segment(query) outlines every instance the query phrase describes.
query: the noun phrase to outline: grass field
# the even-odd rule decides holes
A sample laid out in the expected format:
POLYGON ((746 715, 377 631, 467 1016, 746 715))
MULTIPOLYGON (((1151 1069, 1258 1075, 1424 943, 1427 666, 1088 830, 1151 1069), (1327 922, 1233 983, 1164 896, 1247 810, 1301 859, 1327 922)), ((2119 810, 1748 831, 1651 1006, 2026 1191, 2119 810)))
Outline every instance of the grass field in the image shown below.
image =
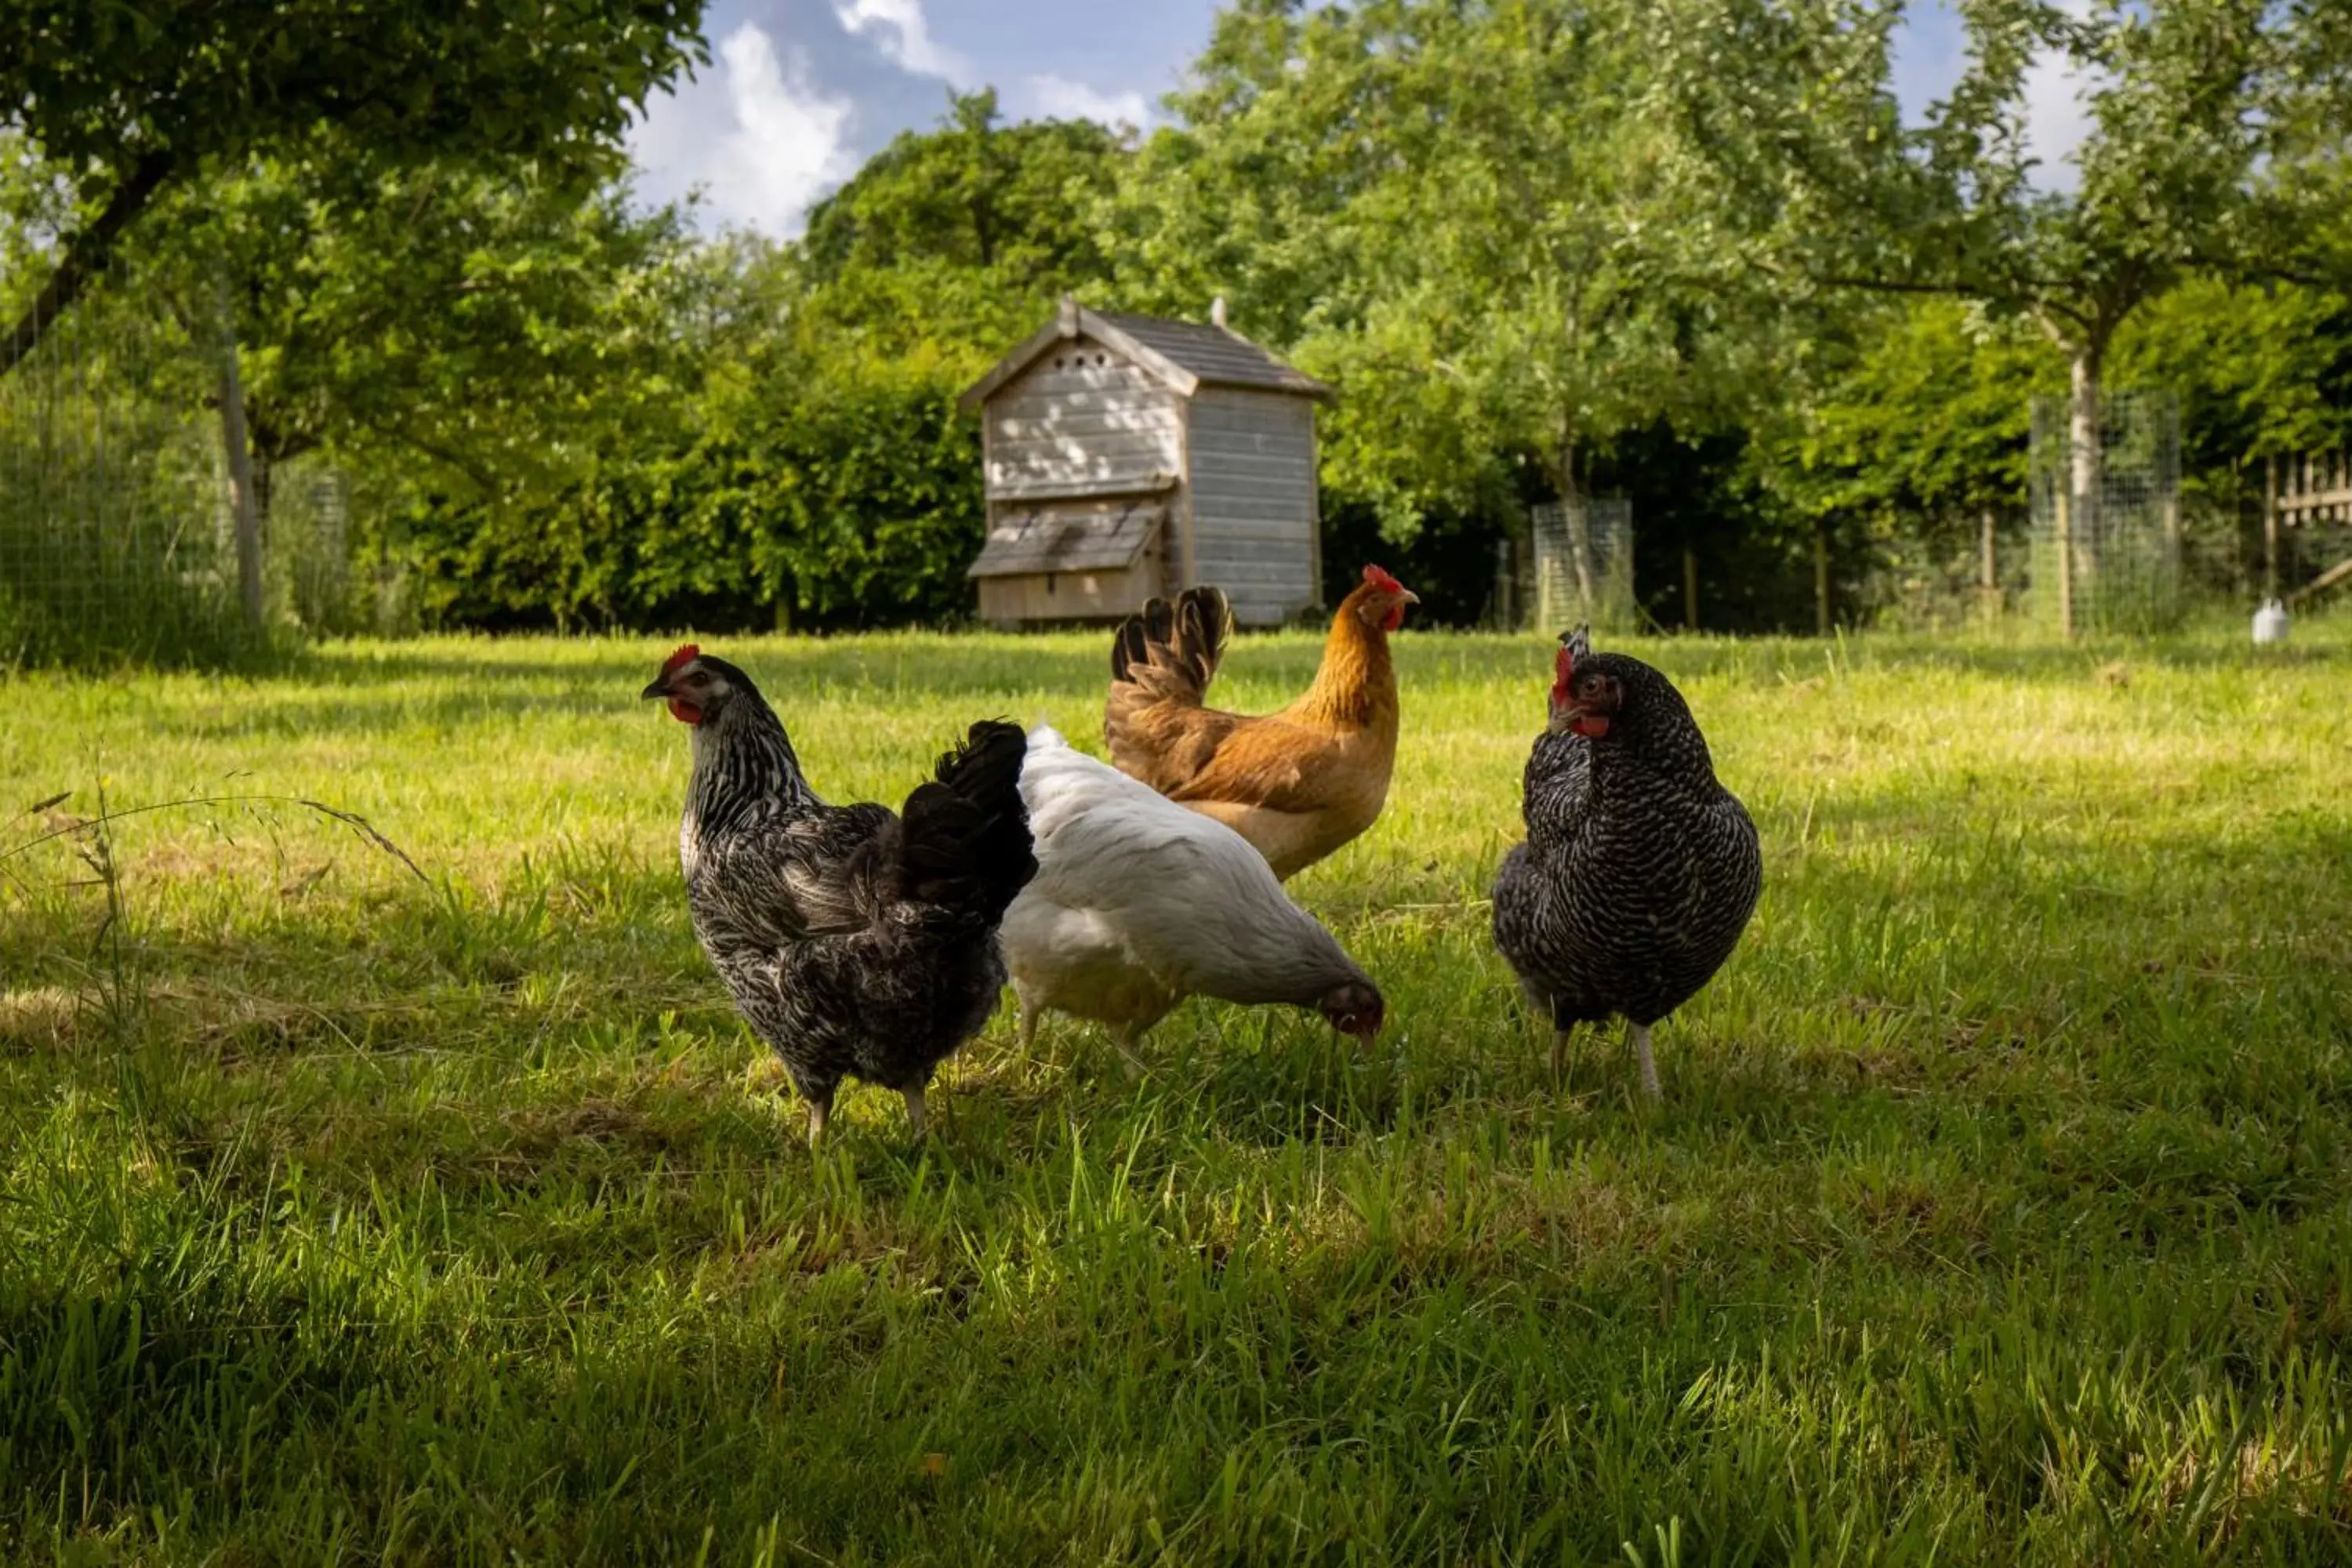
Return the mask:
MULTIPOLYGON (((1363 840, 1293 885, 1387 988, 1391 1032, 1363 1053, 1307 1016, 1187 1004, 1148 1043, 1156 1070, 1130 1083, 1104 1037, 1061 1019, 1022 1058, 1006 1012, 946 1073, 933 1140, 910 1148, 896 1095, 853 1089, 814 1159, 781 1073, 739 1026, 690 939, 673 853, 685 737, 635 694, 666 647, 649 641, 455 641, 326 647, 269 679, 12 678, 0 685, 0 813, 71 790, 51 815, 210 795, 307 795, 364 815, 424 873, 298 805, 239 801, 133 816, 0 861, 0 1561, 89 1563, 1981 1563, 2346 1562, 2352 1521, 2352 620, 2258 659, 2237 628, 2149 647, 1690 640, 1633 645, 1678 679, 1764 836, 1769 889, 1748 940, 1715 984, 1658 1033, 1666 1102, 1644 1108, 1615 1037, 1587 1040, 1557 1086, 1486 937, 1486 882, 1517 828, 1517 778, 1549 679, 1540 638, 1404 637, 1406 738, 1387 816, 1363 840)), ((969 718, 1001 713, 1098 738, 1102 639, 900 637, 715 645, 761 677, 829 795, 896 799, 969 718)), ((1306 680, 1314 638, 1244 641, 1223 695, 1270 707, 1306 680)), ((39 812, 0 830, 0 849, 44 831, 39 812)))

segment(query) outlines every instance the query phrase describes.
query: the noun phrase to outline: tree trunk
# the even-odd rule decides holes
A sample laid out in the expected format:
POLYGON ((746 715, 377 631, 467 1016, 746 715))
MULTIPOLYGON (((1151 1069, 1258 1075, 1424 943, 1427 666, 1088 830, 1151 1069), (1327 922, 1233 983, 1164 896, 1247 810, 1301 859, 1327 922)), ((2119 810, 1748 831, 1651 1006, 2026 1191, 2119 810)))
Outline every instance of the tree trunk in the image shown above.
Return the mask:
POLYGON ((1686 546, 1683 552, 1685 599, 1685 626, 1686 630, 1696 632, 1700 629, 1698 587, 1698 563, 1695 550, 1686 546))
POLYGON ((2092 577, 2100 537, 2103 468, 2101 380, 2105 342, 2104 334, 2094 331, 2072 347, 2068 461, 2064 502, 2058 510, 2059 593, 2062 633, 2071 639, 2078 630, 2077 601, 2086 578, 2092 577))
POLYGON ((2274 455, 2265 458, 2265 483, 2263 521, 2263 595, 2265 602, 2277 597, 2279 587, 2279 520, 2277 460, 2274 455))
POLYGON ((144 155, 125 175, 97 218, 65 244, 46 284, 0 344, 0 376, 5 376, 40 343, 48 330, 74 303, 92 276, 105 268, 121 231, 148 205, 174 168, 170 154, 156 153, 144 155))
POLYGON ((1979 605, 1983 618, 1990 622, 1997 618, 2002 605, 1998 566, 1998 525, 1995 510, 1989 506, 1980 510, 1979 605))
POLYGON ((1589 619, 1595 601, 1594 572, 1591 556, 1589 508, 1576 479, 1576 447, 1573 431, 1564 420, 1554 479, 1566 529, 1570 567, 1580 607, 1578 614, 1589 619))
POLYGON ((247 443, 251 466, 251 489, 257 537, 267 538, 270 533, 276 462, 266 444, 253 439, 248 426, 247 443))
POLYGON ((229 481, 229 496, 237 559, 241 606, 248 626, 257 631, 263 624, 262 574, 255 477, 247 429, 236 341, 226 293, 223 289, 219 395, 223 439, 229 481))

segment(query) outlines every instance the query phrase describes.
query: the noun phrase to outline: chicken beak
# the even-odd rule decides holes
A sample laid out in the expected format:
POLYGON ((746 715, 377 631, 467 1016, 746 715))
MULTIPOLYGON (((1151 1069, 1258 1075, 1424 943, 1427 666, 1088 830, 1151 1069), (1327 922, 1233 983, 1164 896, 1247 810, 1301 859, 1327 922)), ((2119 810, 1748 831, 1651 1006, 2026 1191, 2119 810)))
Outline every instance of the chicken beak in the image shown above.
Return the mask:
POLYGON ((641 700, 654 700, 670 696, 667 676, 663 676, 649 683, 641 693, 641 700))
POLYGON ((1421 603, 1417 595, 1409 589, 1405 589, 1401 592, 1401 599, 1404 604, 1416 605, 1421 603))

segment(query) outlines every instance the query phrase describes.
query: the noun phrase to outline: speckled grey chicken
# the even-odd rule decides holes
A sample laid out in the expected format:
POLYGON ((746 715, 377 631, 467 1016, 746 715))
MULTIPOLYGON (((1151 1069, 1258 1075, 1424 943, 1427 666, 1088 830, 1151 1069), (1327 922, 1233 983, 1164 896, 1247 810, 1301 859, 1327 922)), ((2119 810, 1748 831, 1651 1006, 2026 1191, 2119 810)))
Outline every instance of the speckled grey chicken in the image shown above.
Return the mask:
POLYGON ((1561 637, 1547 732, 1537 741, 1525 773, 1523 810, 1528 838, 1507 854, 1494 889, 1493 928, 1497 947, 1517 973, 1531 1003, 1549 1016, 1554 1027, 1553 1071, 1559 1072, 1570 1033, 1578 1023, 1627 1017, 1645 1093, 1655 1100, 1661 1092, 1650 1041, 1652 1026, 1700 990, 1730 955, 1756 906, 1763 881, 1758 834, 1745 808, 1716 778, 1708 748, 1680 693, 1660 671, 1627 655, 1591 653, 1582 627, 1561 637))
POLYGON ((881 805, 827 805, 808 784, 782 723, 742 670, 690 645, 677 649, 642 696, 663 700, 692 734, 693 772, 681 828, 681 853, 695 933, 749 1024, 782 1060, 809 1107, 811 1142, 822 1135, 839 1080, 852 1076, 901 1091, 916 1137, 924 1131, 924 1091, 937 1065, 979 1031, 997 1007, 1007 973, 997 932, 1006 908, 1037 869, 1019 786, 1026 735, 1013 723, 977 722, 896 814, 881 805))

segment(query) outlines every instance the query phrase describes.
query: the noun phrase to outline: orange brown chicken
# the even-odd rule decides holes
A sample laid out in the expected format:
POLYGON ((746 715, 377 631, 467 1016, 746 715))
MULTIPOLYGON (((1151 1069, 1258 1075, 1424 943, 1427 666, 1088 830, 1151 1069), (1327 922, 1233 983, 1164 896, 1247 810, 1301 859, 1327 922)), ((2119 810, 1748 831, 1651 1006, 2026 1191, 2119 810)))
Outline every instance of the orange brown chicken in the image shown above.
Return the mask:
POLYGON ((1118 769, 1181 805, 1234 828, 1284 879, 1335 851, 1371 826, 1384 805, 1399 733, 1399 694, 1388 639, 1417 596, 1379 566, 1366 566, 1361 581, 1335 613, 1317 677, 1305 693, 1277 713, 1248 717, 1208 708, 1203 700, 1234 628, 1231 608, 1222 590, 1207 585, 1187 589, 1174 603, 1156 598, 1118 628, 1104 729, 1110 759, 1118 769))

